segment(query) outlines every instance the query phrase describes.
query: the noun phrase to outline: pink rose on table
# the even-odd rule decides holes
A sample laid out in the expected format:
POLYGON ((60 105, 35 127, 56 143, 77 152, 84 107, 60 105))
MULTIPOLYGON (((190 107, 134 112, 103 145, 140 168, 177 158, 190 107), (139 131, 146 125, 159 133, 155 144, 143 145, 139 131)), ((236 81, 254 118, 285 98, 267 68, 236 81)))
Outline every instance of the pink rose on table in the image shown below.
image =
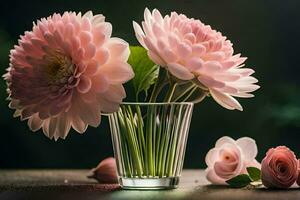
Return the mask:
POLYGON ((246 168, 250 166, 260 168, 260 165, 255 158, 257 154, 257 146, 255 141, 251 138, 247 137, 243 137, 235 141, 231 137, 225 136, 217 140, 214 148, 209 151, 206 156, 205 161, 208 166, 206 170, 206 176, 209 181, 214 184, 223 185, 227 185, 226 181, 238 175, 242 174, 247 173, 246 168))
POLYGON ((293 151, 292 151, 288 148, 284 146, 280 146, 278 147, 269 149, 265 157, 262 161, 261 176, 263 185, 269 188, 288 188, 294 184, 298 177, 298 161, 293 151))

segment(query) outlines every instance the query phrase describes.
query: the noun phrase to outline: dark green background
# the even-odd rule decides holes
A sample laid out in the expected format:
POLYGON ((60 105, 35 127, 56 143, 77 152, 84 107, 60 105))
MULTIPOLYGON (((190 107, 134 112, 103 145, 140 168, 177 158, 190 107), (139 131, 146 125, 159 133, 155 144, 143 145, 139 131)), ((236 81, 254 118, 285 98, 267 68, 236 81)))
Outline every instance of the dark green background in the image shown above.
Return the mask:
MULTIPOLYGON (((240 101, 244 108, 243 112, 226 110, 209 98, 195 107, 186 154, 185 167, 192 168, 205 167, 204 158, 206 153, 218 138, 224 135, 228 135, 237 138, 243 136, 253 137, 257 142, 259 150, 259 161, 263 156, 268 148, 279 145, 287 145, 300 157, 300 81, 299 77, 300 15, 300 1, 296 0, 216 0, 128 1, 99 0, 95 1, 56 1, 52 0, 36 1, 31 0, 23 1, 1 1, 0 11, 0 71, 2 75, 8 65, 8 54, 22 32, 32 29, 32 21, 50 15, 55 12, 72 11, 80 11, 84 12, 91 10, 95 13, 101 13, 105 15, 107 20, 113 24, 113 35, 123 38, 132 44, 137 44, 132 27, 132 20, 142 21, 144 7, 158 8, 162 14, 168 14, 172 11, 184 13, 190 17, 198 18, 224 34, 233 42, 235 51, 249 58, 246 64, 256 70, 255 77, 259 79, 261 88, 255 93, 256 97, 251 99, 241 99, 240 101)), ((0 168, 89 168, 94 166, 102 159, 112 154, 112 149, 108 121, 104 117, 99 128, 89 128, 83 136, 72 131, 66 140, 52 141, 45 137, 42 132, 30 133, 26 123, 12 117, 13 111, 8 109, 6 100, 5 82, 0 80, 0 128, 0 168)))

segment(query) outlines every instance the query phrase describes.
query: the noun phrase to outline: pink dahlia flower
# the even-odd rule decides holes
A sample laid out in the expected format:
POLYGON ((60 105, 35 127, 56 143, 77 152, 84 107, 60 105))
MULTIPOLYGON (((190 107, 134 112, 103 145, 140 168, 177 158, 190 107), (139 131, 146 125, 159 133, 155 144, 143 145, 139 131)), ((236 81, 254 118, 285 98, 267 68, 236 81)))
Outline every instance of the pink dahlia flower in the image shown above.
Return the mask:
POLYGON ((215 31, 211 27, 204 24, 199 20, 191 19, 182 14, 172 13, 163 17, 158 10, 154 9, 152 13, 146 8, 144 14, 144 20, 142 23, 142 29, 135 21, 133 24, 136 36, 141 45, 148 50, 149 57, 157 64, 168 69, 170 73, 179 79, 184 80, 190 80, 204 87, 219 104, 228 109, 235 109, 242 110, 242 107, 234 97, 242 97, 246 98, 255 96, 249 93, 256 90, 260 87, 254 84, 259 81, 250 75, 254 73, 254 70, 247 68, 242 68, 246 58, 234 53, 231 42, 219 32, 215 31))
POLYGON ((112 27, 110 23, 106 22, 104 15, 94 15, 89 11, 83 15, 72 12, 66 12, 62 15, 55 14, 47 18, 43 18, 33 25, 33 30, 21 37, 18 43, 10 53, 10 65, 4 77, 7 82, 10 103, 9 107, 16 110, 14 116, 20 116, 22 120, 28 119, 28 124, 32 131, 36 131, 42 128, 45 135, 56 140, 60 138, 65 138, 72 126, 78 133, 83 133, 89 125, 95 127, 99 125, 102 112, 112 112, 117 110, 119 104, 126 95, 122 84, 131 79, 134 75, 132 70, 127 60, 130 53, 128 43, 121 39, 111 37, 112 27))

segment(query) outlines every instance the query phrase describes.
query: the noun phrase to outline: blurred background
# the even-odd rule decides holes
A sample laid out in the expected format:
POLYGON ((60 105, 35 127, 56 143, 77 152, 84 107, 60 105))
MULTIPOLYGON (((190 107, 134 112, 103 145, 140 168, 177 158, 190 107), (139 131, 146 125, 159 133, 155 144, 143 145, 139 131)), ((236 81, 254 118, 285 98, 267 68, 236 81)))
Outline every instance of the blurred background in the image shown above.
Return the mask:
MULTIPOLYGON (((229 0, 225 1, 211 0, 192 0, 146 1, 142 0, 130 1, 105 0, 75 1, 68 0, 18 1, 10 0, 1 2, 0 23, 0 74, 4 74, 9 62, 9 51, 17 41, 20 35, 32 28, 32 22, 42 17, 49 16, 55 12, 62 13, 66 11, 80 11, 84 12, 91 10, 96 14, 101 13, 105 15, 107 20, 113 24, 113 35, 124 39, 132 45, 137 44, 132 27, 132 20, 142 21, 144 8, 158 8, 164 16, 172 11, 183 13, 190 17, 197 18, 221 32, 233 42, 235 51, 247 57, 246 65, 256 70, 255 76, 260 82, 261 89, 255 92, 256 97, 251 99, 239 99, 244 108, 243 112, 226 110, 209 98, 195 107, 186 153, 185 168, 205 168, 204 158, 208 150, 213 147, 216 140, 223 135, 228 135, 236 139, 243 136, 249 136, 256 140, 259 150, 258 160, 260 161, 268 148, 279 145, 289 146, 300 157, 300 80, 299 51, 300 41, 300 0, 253 0, 249 1, 241 0, 229 0)), ((104 116, 100 127, 96 128, 89 127, 85 134, 81 135, 71 131, 66 140, 60 140, 56 142, 45 137, 41 131, 32 134, 26 123, 12 117, 13 111, 9 109, 8 105, 5 82, 0 78, 0 168, 91 168, 104 158, 113 155, 108 120, 104 116)))

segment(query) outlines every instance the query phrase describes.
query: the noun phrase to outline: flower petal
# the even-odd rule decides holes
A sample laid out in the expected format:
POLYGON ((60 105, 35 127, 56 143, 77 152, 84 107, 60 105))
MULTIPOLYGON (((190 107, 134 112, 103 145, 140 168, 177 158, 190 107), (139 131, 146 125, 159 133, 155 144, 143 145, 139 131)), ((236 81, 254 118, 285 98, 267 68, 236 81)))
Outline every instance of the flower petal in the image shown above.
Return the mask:
POLYGON ((101 107, 101 111, 108 113, 111 113, 117 111, 119 107, 119 105, 126 96, 125 90, 123 86, 119 85, 112 85, 114 86, 110 86, 108 90, 100 96, 98 96, 98 99, 100 103, 101 107))
POLYGON ((135 33, 135 35, 140 44, 144 47, 145 47, 145 44, 143 40, 143 37, 145 37, 145 35, 142 29, 139 24, 137 24, 134 20, 133 22, 133 26, 135 33))
POLYGON ((194 78, 194 75, 186 68, 184 66, 177 63, 170 63, 166 65, 168 66, 168 68, 171 73, 171 74, 180 79, 185 80, 189 80, 194 78))
POLYGON ((185 58, 191 54, 192 52, 192 48, 188 45, 184 43, 179 43, 177 47, 177 52, 180 57, 185 58))
POLYGON ((87 128, 87 124, 86 124, 77 116, 72 116, 71 120, 71 124, 74 129, 78 132, 82 134, 83 133, 85 132, 87 128))
POLYGON ((227 185, 227 184, 224 179, 221 178, 217 175, 216 174, 214 170, 215 169, 206 169, 206 176, 207 180, 216 185, 227 185))
POLYGON ((108 49, 109 49, 110 56, 121 61, 126 62, 128 59, 130 53, 129 46, 127 42, 119 38, 112 38, 105 44, 107 48, 108 49))
POLYGON ((224 136, 220 138, 216 141, 215 147, 220 147, 225 144, 229 143, 230 144, 235 144, 235 139, 234 141, 231 137, 227 136, 224 136))
POLYGON ((210 88, 223 88, 226 84, 224 82, 217 80, 212 77, 204 75, 201 75, 197 77, 198 80, 207 87, 210 88))
POLYGON ((202 69, 204 64, 202 59, 197 57, 192 57, 192 58, 188 60, 187 65, 188 69, 193 72, 198 71, 202 69))
POLYGON ((158 55, 156 55, 153 51, 149 50, 148 53, 147 53, 151 60, 155 63, 163 67, 167 65, 166 64, 158 55))
POLYGON ((96 53, 96 46, 94 44, 88 43, 90 44, 87 44, 85 48, 85 52, 84 55, 85 59, 90 59, 94 57, 96 53))
POLYGON ((33 132, 37 131, 38 130, 42 127, 43 123, 43 122, 38 116, 38 114, 36 114, 28 120, 28 125, 33 132))
POLYGON ((57 132, 57 123, 58 121, 56 117, 54 117, 50 119, 49 122, 49 128, 46 130, 48 130, 48 134, 47 132, 49 138, 52 139, 54 137, 55 140, 57 140, 57 137, 55 136, 57 132))
POLYGON ((99 64, 100 65, 104 65, 109 59, 110 55, 108 49, 104 48, 99 48, 96 53, 95 58, 99 64))
POLYGON ((212 148, 214 149, 210 149, 208 153, 206 154, 205 161, 207 166, 209 167, 213 167, 213 165, 219 158, 219 149, 217 148, 212 148))
POLYGON ((62 114, 64 115, 59 116, 59 118, 57 122, 57 132, 59 135, 59 137, 65 139, 71 127, 71 123, 70 120, 66 114, 62 114))
POLYGON ((232 110, 236 109, 242 111, 243 109, 239 102, 229 95, 224 93, 222 93, 216 90, 212 89, 210 89, 210 93, 217 103, 218 103, 222 106, 230 110, 232 110))
POLYGON ((86 93, 90 90, 92 83, 90 78, 86 76, 81 76, 80 79, 79 83, 77 87, 78 92, 82 93, 86 93))
POLYGON ((96 73, 98 70, 100 65, 99 64, 96 60, 91 60, 87 65, 85 72, 86 74, 87 72, 88 76, 92 76, 92 75, 96 74, 96 73))
POLYGON ((249 161, 250 161, 254 160, 257 155, 258 151, 256 143, 252 138, 246 137, 242 137, 237 140, 236 143, 241 149, 243 153, 244 158, 249 161))
POLYGON ((109 87, 109 82, 106 76, 102 74, 98 74, 98 75, 93 77, 92 86, 93 91, 97 93, 102 93, 106 91, 109 87))
POLYGON ((108 81, 112 84, 121 84, 126 82, 134 77, 134 73, 131 67, 128 63, 116 62, 115 63, 111 63, 107 64, 104 66, 100 67, 99 72, 97 73, 101 73, 104 74, 107 78, 108 81))

